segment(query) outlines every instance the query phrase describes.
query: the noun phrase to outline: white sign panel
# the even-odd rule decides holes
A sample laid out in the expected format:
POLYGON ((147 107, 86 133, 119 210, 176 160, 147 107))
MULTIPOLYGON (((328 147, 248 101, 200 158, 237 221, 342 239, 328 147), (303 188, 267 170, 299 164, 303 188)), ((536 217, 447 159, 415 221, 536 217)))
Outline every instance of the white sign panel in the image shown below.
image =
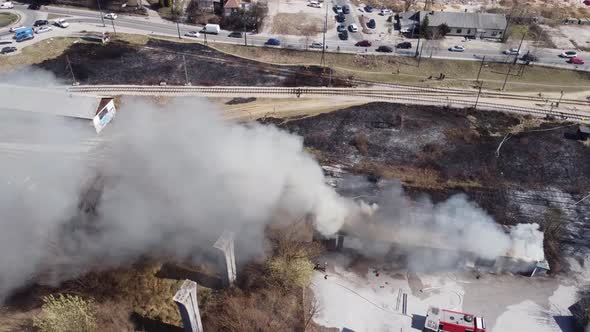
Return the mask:
POLYGON ((93 124, 98 135, 104 128, 114 117, 116 113, 116 109, 113 100, 110 100, 97 114, 93 119, 93 124))

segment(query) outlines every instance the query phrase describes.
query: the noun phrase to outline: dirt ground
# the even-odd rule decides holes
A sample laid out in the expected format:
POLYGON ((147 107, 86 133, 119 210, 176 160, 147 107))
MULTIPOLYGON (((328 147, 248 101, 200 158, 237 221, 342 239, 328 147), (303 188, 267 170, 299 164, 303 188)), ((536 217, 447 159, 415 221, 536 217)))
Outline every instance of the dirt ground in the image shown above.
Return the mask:
MULTIPOLYGON (((577 126, 566 123, 544 122, 496 112, 474 112, 440 108, 380 103, 371 103, 302 119, 268 121, 280 124, 285 129, 303 136, 306 147, 325 165, 341 165, 348 172, 366 177, 367 185, 376 191, 390 179, 400 179, 408 192, 417 196, 428 193, 435 201, 445 199, 455 193, 464 192, 492 215, 499 223, 508 225, 526 222, 536 222, 546 227, 551 219, 548 214, 558 213, 559 227, 559 248, 583 256, 589 253, 587 249, 590 242, 585 216, 590 210, 590 203, 572 204, 587 194, 590 189, 590 154, 587 146, 578 141, 564 138, 564 134, 576 132, 577 126), (502 144, 499 156, 495 152, 508 132, 515 132, 502 144), (364 147, 359 148, 359 137, 362 137, 364 147)), ((562 262, 550 262, 557 268, 562 262)))

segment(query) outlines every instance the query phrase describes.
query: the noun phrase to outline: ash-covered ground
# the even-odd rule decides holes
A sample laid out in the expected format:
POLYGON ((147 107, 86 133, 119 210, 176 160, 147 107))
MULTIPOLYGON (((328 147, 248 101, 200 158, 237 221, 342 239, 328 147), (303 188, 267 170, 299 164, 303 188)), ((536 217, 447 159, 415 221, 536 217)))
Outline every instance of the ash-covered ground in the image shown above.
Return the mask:
POLYGON ((574 254, 581 260, 590 253, 590 228, 587 224, 590 200, 573 205, 590 192, 590 149, 581 142, 564 138, 565 133, 577 131, 577 125, 570 123, 547 122, 496 112, 475 112, 431 107, 402 105, 386 103, 371 103, 313 117, 288 121, 280 126, 303 137, 307 148, 319 158, 329 174, 341 178, 335 181, 341 192, 350 196, 361 196, 368 201, 392 179, 400 179, 406 191, 415 198, 426 193, 435 201, 443 200, 453 194, 462 192, 492 215, 498 223, 506 225, 521 223, 539 223, 545 232, 545 252, 555 272, 566 266, 561 259, 574 254), (520 132, 510 136, 502 145, 497 156, 497 148, 509 131, 520 132))
MULTIPOLYGON (((73 45, 57 58, 45 61, 35 66, 53 72, 57 77, 66 81, 72 81, 72 75, 67 64, 69 59, 75 78, 81 84, 124 84, 157 85, 163 82, 174 85, 185 85, 187 76, 192 85, 257 86, 323 86, 328 83, 329 75, 321 75, 323 69, 316 66, 281 66, 266 64, 222 53, 199 44, 183 44, 160 40, 150 39, 146 45, 138 45, 116 40, 106 45, 87 43, 78 43, 73 45), (186 75, 184 65, 186 59, 186 75)), ((345 86, 344 82, 332 79, 332 85, 345 86)))

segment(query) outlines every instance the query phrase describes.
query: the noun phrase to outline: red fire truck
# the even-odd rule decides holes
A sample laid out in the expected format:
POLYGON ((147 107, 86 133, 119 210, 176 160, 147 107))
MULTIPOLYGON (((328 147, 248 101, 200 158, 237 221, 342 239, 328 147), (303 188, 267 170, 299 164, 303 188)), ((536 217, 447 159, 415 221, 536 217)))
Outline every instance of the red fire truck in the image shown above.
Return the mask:
POLYGON ((448 310, 430 306, 428 310, 425 322, 424 331, 431 332, 484 332, 486 331, 484 319, 471 314, 448 310))

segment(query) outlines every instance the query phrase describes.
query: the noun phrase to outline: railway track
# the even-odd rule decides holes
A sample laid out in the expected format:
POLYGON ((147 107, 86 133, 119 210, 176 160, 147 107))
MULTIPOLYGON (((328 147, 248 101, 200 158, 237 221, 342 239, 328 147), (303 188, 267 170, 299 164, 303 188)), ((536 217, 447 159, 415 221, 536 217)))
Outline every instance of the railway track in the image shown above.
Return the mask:
MULTIPOLYGON (((142 96, 154 95, 171 96, 182 96, 271 97, 275 98, 302 97, 358 97, 373 100, 390 101, 404 103, 467 108, 474 107, 478 91, 455 89, 420 87, 400 85, 390 85, 386 88, 382 86, 346 88, 318 87, 240 87, 218 86, 147 86, 125 85, 100 85, 98 86, 78 86, 68 87, 68 92, 74 94, 90 94, 100 96, 127 95, 142 96)), ((547 99, 533 96, 524 96, 491 92, 481 92, 476 106, 481 109, 528 114, 539 116, 552 116, 581 121, 590 119, 590 103, 582 100, 561 99, 561 108, 557 109, 547 103, 547 99), (512 105, 511 102, 516 100, 527 101, 537 107, 531 107, 512 105), (563 109, 568 105, 574 109, 563 109)))

